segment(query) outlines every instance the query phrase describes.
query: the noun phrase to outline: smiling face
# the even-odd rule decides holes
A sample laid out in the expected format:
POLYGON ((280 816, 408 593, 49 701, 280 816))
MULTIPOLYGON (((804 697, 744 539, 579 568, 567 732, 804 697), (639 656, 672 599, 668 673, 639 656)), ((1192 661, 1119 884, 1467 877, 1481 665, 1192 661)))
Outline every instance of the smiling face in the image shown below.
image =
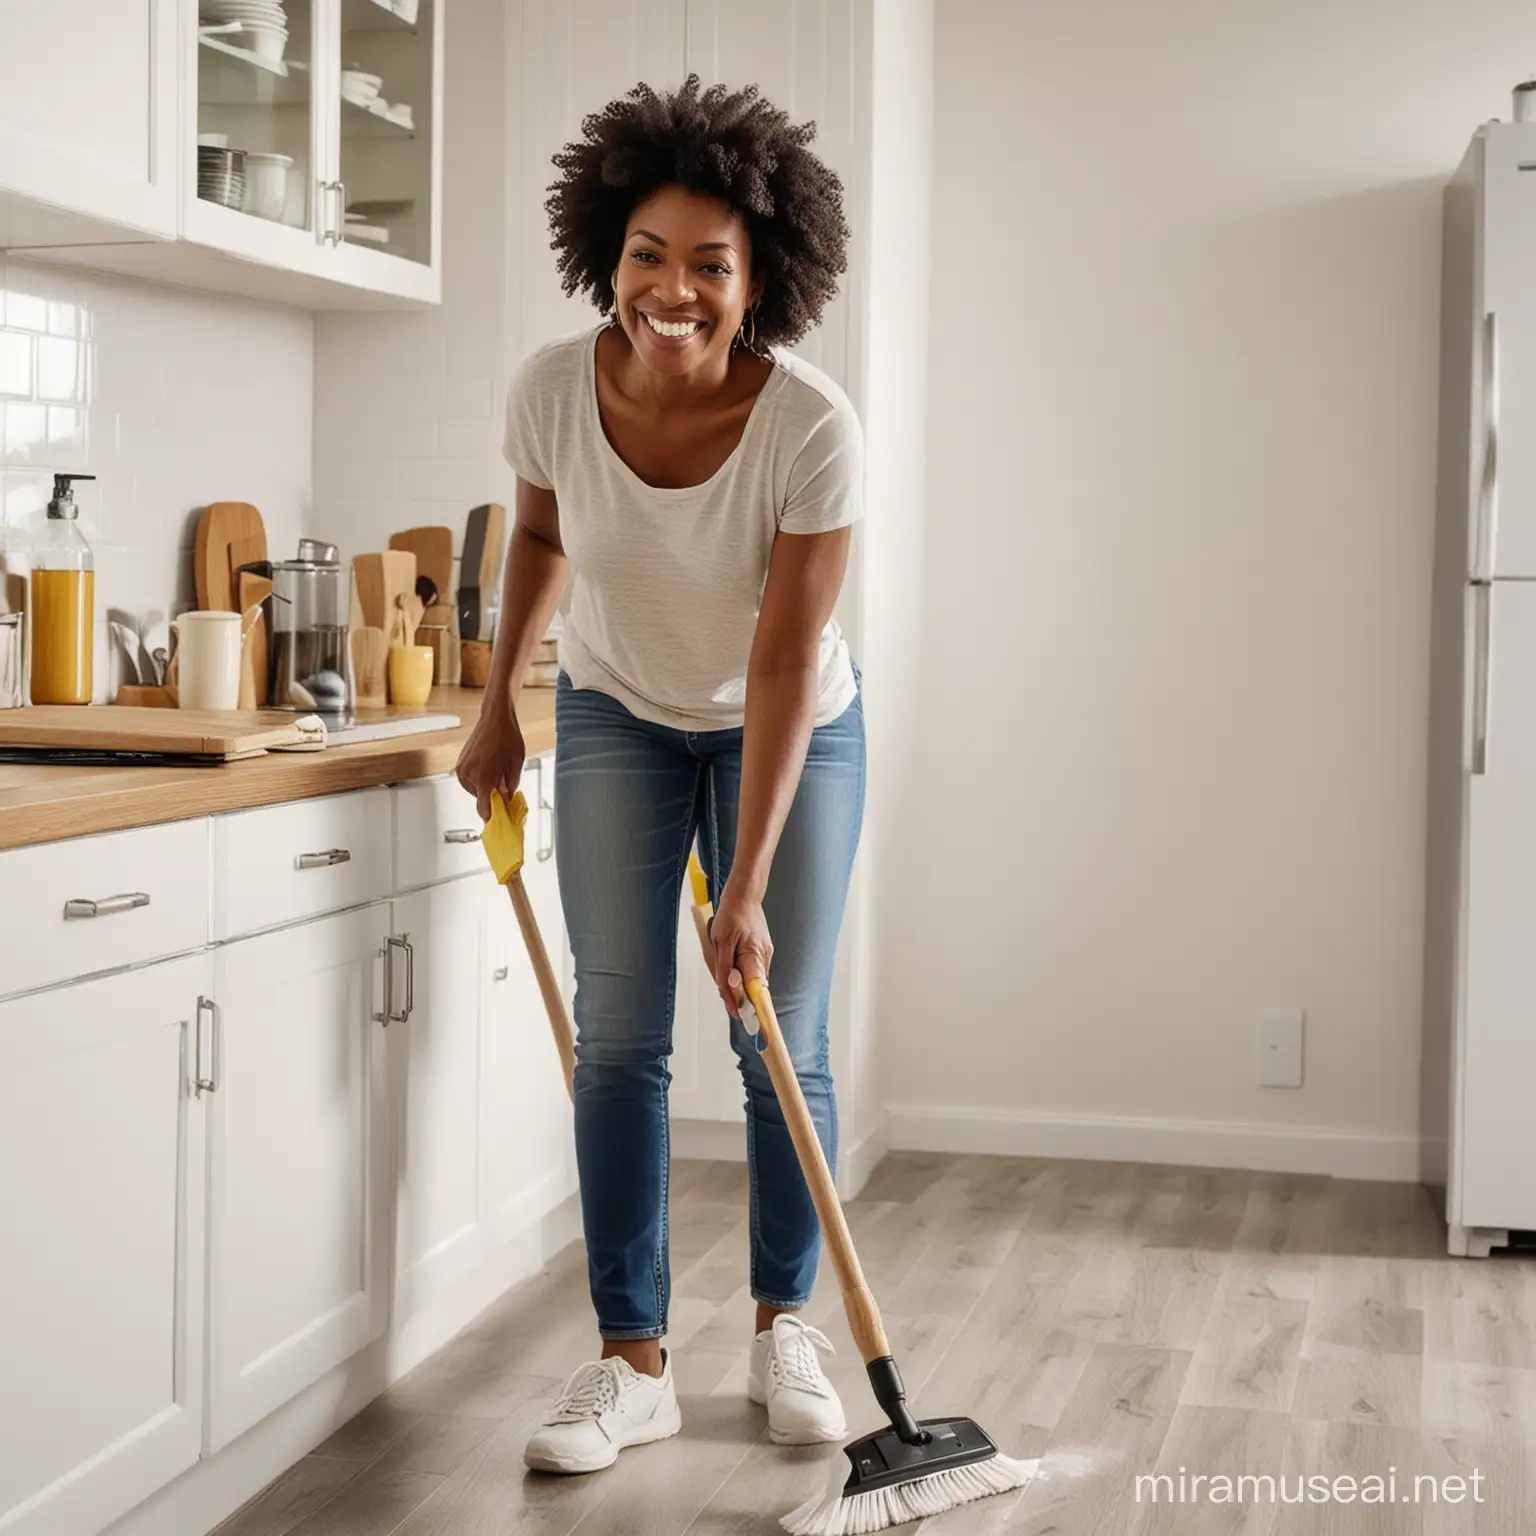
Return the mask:
POLYGON ((615 311, 640 360, 653 371, 677 376, 711 364, 723 369, 744 313, 761 296, 762 280, 752 278, 750 238, 743 220, 720 200, 673 185, 660 188, 633 208, 615 275, 615 311))

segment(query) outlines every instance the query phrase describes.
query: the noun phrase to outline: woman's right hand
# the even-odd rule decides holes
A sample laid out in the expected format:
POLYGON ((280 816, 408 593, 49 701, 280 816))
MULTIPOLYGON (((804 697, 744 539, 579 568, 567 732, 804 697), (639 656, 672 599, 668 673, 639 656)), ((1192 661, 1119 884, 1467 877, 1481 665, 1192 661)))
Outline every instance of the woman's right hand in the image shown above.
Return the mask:
POLYGON ((461 750, 455 770, 460 786, 476 797, 477 809, 482 821, 488 821, 491 813, 491 793, 498 789, 509 804, 518 787, 526 754, 523 735, 513 713, 507 705, 491 706, 492 690, 487 689, 487 705, 461 750))

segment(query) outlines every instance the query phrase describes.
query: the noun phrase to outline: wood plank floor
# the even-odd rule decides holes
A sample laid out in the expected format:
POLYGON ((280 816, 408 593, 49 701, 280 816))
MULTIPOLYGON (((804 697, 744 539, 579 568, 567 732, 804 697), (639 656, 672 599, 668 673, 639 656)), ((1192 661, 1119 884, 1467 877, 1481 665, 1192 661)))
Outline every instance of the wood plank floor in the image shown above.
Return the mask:
MULTIPOLYGON (((1237 1536, 1503 1536, 1536 1529, 1536 1258, 1502 1251, 1487 1260, 1450 1260, 1430 1194, 1415 1186, 1123 1163, 896 1154, 886 1158, 847 1215, 917 1413, 970 1413, 1012 1455, 1039 1461, 1029 1486, 903 1529, 929 1536, 1237 1536), (1138 1477, 1166 1473, 1160 1500, 1138 1477)), ((744 1394, 752 1305, 746 1287, 746 1178, 743 1164, 681 1162, 674 1166, 672 1335, 684 1430, 676 1439, 623 1453, 614 1469, 579 1479, 529 1474, 521 1461, 522 1444, 567 1373, 596 1350, 580 1243, 565 1251, 223 1524, 218 1536, 729 1536, 779 1531, 778 1517, 847 1469, 839 1447, 779 1449, 744 1394)), ((808 1314, 839 1346, 829 1366, 857 1435, 878 1425, 828 1263, 808 1314)))

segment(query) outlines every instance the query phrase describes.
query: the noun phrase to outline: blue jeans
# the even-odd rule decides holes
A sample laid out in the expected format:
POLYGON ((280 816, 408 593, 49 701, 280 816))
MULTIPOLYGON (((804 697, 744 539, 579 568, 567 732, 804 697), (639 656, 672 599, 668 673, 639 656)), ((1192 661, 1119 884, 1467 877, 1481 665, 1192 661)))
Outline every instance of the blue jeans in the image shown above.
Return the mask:
MULTIPOLYGON (((667 1098, 676 982, 679 906, 691 844, 696 840, 713 901, 718 901, 734 854, 742 763, 742 730, 683 731, 642 721, 602 691, 575 688, 563 673, 557 683, 556 850, 561 895, 576 971, 575 1139, 591 1295, 603 1339, 657 1339, 666 1333, 670 1290, 668 1247, 669 1126, 667 1098)), ((803 772, 774 857, 763 905, 775 951, 769 976, 779 1023, 829 1165, 836 1167, 838 1122, 828 1056, 828 1013, 835 955, 865 803, 865 741, 861 697, 837 719, 813 731, 803 772)), ((728 1028, 744 1081, 750 1190, 750 1287, 756 1300, 789 1310, 809 1300, 822 1243, 816 1213, 757 1041, 721 1005, 719 1018, 728 1028)))

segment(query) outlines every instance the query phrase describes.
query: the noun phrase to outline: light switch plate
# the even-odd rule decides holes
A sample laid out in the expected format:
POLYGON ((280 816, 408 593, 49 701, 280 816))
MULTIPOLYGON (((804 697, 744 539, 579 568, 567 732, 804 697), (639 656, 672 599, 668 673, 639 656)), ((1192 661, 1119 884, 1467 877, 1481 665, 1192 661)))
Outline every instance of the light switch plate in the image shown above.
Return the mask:
POLYGON ((1298 1007, 1274 1007, 1261 1011, 1258 1032, 1257 1082, 1259 1086, 1302 1087, 1303 1036, 1304 1010, 1298 1007))

